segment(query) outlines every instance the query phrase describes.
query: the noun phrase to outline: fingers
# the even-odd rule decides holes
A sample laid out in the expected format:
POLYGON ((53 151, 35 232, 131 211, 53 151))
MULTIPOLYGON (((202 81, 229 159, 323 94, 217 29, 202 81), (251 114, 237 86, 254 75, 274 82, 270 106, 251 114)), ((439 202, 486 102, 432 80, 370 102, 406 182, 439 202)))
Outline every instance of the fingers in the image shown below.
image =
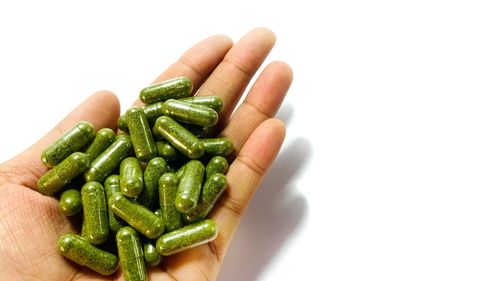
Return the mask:
POLYGON ((47 172, 47 169, 40 159, 41 152, 47 147, 63 133, 78 122, 84 120, 93 124, 96 130, 106 127, 114 129, 116 126, 116 121, 119 115, 120 107, 117 97, 112 92, 102 91, 91 96, 77 107, 54 128, 37 142, 22 153, 7 162, 0 167, 0 174, 7 181, 11 183, 27 186, 37 190, 37 181, 41 175, 47 172))
POLYGON ((265 120, 274 116, 278 110, 291 84, 293 77, 292 69, 285 62, 274 62, 267 66, 262 72, 250 90, 242 104, 238 107, 221 134, 221 135, 230 139, 233 143, 235 151, 233 155, 237 155, 241 148, 255 128, 256 128, 265 120))
POLYGON ((219 115, 219 126, 223 128, 227 120, 252 77, 263 62, 274 45, 276 39, 273 32, 265 28, 257 28, 246 34, 226 55, 223 60, 217 67, 206 81, 201 87, 196 95, 204 96, 211 95, 216 95, 222 98, 224 105, 222 112, 219 115))

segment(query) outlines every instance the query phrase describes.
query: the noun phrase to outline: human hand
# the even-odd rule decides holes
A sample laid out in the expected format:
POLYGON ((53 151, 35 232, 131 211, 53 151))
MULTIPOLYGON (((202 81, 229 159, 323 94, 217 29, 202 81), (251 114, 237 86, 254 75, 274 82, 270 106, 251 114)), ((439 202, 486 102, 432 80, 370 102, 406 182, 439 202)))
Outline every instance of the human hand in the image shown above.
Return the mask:
MULTIPOLYGON (((273 62, 265 68, 252 86, 244 101, 236 108, 237 103, 249 82, 275 43, 274 33, 266 29, 260 28, 251 31, 233 46, 229 38, 219 35, 210 37, 193 46, 154 81, 157 82, 181 75, 190 78, 193 83, 193 91, 200 95, 219 95, 224 102, 224 108, 219 116, 220 135, 231 139, 234 145, 234 159, 227 174, 229 187, 209 216, 218 224, 220 231, 217 239, 207 244, 165 258, 161 266, 149 269, 149 280, 215 280, 229 245, 248 204, 282 145, 285 134, 284 124, 273 117, 279 108, 292 81, 292 71, 286 63, 273 62)), ((44 196, 37 192, 37 181, 47 170, 40 159, 41 151, 79 120, 89 121, 98 129, 105 127, 115 128, 120 111, 119 101, 115 95, 109 92, 98 92, 90 97, 76 108, 43 138, 23 152, 0 166, 0 280, 122 280, 121 272, 105 277, 72 262, 59 255, 56 247, 57 239, 63 234, 78 231, 69 218, 60 213, 57 200, 51 197, 44 196)))

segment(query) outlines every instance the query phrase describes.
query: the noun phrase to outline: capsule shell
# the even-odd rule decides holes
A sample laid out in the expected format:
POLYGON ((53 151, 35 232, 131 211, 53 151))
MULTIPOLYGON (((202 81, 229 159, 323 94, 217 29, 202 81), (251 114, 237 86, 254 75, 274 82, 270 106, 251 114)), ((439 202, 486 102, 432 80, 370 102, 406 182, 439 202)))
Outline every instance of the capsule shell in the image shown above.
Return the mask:
POLYGON ((193 104, 205 106, 210 108, 214 110, 219 113, 222 110, 223 106, 223 102, 221 98, 217 96, 195 96, 193 97, 188 97, 179 99, 179 101, 186 102, 193 104))
POLYGON ((89 160, 87 155, 80 152, 76 152, 67 157, 67 158, 45 174, 38 180, 38 190, 41 194, 50 196, 57 192, 63 187, 68 184, 75 178, 87 169, 89 165, 89 160))
POLYGON ((156 145, 158 153, 158 156, 160 156, 166 160, 168 161, 172 161, 176 160, 177 156, 177 153, 175 148, 167 142, 165 141, 156 141, 156 145))
POLYGON ((143 103, 148 104, 158 102, 165 101, 169 99, 185 97, 189 96, 192 90, 192 84, 190 80, 186 77, 180 77, 171 79, 154 84, 143 89, 140 93, 140 99, 143 103))
POLYGON ((201 126, 190 124, 185 123, 181 122, 178 122, 180 125, 189 131, 195 136, 198 138, 205 138, 209 136, 210 134, 210 127, 206 126, 201 126))
POLYGON ((211 175, 215 173, 219 173, 224 174, 226 173, 229 167, 229 165, 227 161, 224 157, 220 156, 213 156, 207 164, 205 170, 205 178, 209 179, 211 175))
POLYGON ((143 245, 144 258, 145 262, 148 267, 154 267, 158 265, 162 261, 162 257, 157 250, 155 246, 155 243, 151 241, 146 241, 143 245))
MULTIPOLYGON (((120 177, 117 175, 111 175, 105 180, 104 185, 106 195, 106 199, 112 197, 115 193, 119 193, 120 191, 120 177)), ((119 229, 125 225, 125 224, 122 219, 118 217, 113 213, 110 205, 108 203, 108 223, 110 231, 114 233, 117 233, 119 229)))
POLYGON ((209 219, 207 219, 200 222, 186 226, 180 229, 164 234, 157 240, 156 247, 159 253, 164 256, 168 256, 212 241, 217 237, 218 232, 218 228, 215 222, 209 219))
POLYGON ((103 151, 113 143, 115 139, 115 135, 114 131, 108 128, 103 128, 96 133, 94 139, 85 151, 85 152, 89 158, 90 162, 94 161, 103 151))
POLYGON ((81 192, 83 207, 85 230, 85 237, 91 244, 98 245, 104 243, 109 236, 109 229, 107 207, 104 187, 99 182, 91 181, 93 182, 88 182, 82 187, 81 192))
POLYGON ((206 139, 201 139, 205 152, 210 155, 215 155, 226 156, 232 153, 234 149, 232 143, 229 139, 225 138, 208 138, 206 139))
POLYGON ((122 194, 128 197, 134 197, 138 196, 141 192, 143 188, 143 179, 142 168, 140 163, 138 159, 134 157, 128 157, 121 162, 120 167, 120 189, 122 194))
POLYGON ((103 182, 106 178, 108 176, 113 173, 114 170, 118 168, 122 160, 126 158, 130 154, 132 150, 132 145, 130 137, 126 134, 118 134, 114 142, 90 164, 90 168, 84 173, 85 181, 94 181, 103 182))
POLYGON ((220 173, 212 174, 204 184, 202 190, 201 198, 196 208, 192 211, 188 213, 183 216, 184 221, 188 223, 192 223, 200 221, 204 219, 208 215, 215 205, 217 201, 227 188, 228 185, 226 177, 220 173))
POLYGON ((117 121, 117 128, 126 133, 129 133, 128 127, 124 113, 123 115, 120 115, 117 121))
POLYGON ((179 212, 187 213, 193 210, 196 206, 200 195, 201 189, 204 173, 204 167, 201 161, 195 160, 191 160, 186 164, 185 169, 183 176, 180 180, 175 200, 175 206, 179 212))
POLYGON ((69 189, 64 191, 61 195, 60 199, 59 206, 61 213, 62 213, 67 216, 72 216, 77 214, 81 211, 82 207, 82 201, 80 191, 75 189, 69 189))
POLYGON ((159 195, 160 205, 161 217, 165 226, 166 232, 169 232, 180 228, 183 226, 181 213, 176 210, 175 204, 175 200, 177 192, 179 181, 178 177, 173 173, 164 173, 159 180, 159 195))
POLYGON ((199 158, 204 154, 204 150, 203 143, 199 139, 186 129, 180 125, 171 118, 167 116, 163 116, 158 118, 155 124, 155 127, 159 134, 167 140, 171 144, 182 153, 186 156, 191 159, 195 159, 199 158))
POLYGON ((208 107, 204 106, 172 99, 169 99, 164 104, 164 110, 165 114, 180 122, 202 126, 213 126, 217 123, 218 119, 218 115, 216 111, 208 107))
POLYGON ((143 109, 137 106, 133 106, 127 110, 125 115, 130 136, 135 153, 137 158, 142 161, 148 161, 156 156, 157 152, 152 133, 146 116, 143 109))
POLYGON ((158 206, 158 198, 159 180, 162 175, 167 171, 167 162, 163 158, 159 157, 155 157, 149 161, 144 172, 144 187, 138 199, 139 203, 151 210, 158 206))
POLYGON ((154 239, 160 236, 164 230, 164 225, 161 218, 157 216, 151 211, 145 207, 129 200, 120 193, 116 193, 108 199, 108 204, 111 206, 113 213, 120 217, 135 229, 150 239, 154 239))
POLYGON ((118 257, 110 253, 97 248, 81 237, 75 234, 65 234, 59 238, 57 250, 63 256, 73 261, 82 266, 84 266, 97 272, 103 275, 110 275, 114 273, 118 267, 118 257))
POLYGON ((88 122, 84 121, 80 121, 73 127, 66 131, 55 141, 44 150, 42 151, 41 156, 41 160, 46 166, 50 168, 55 166, 65 159, 73 153, 78 151, 85 145, 93 139, 95 135, 95 130, 92 124, 88 122))
POLYGON ((120 229, 117 234, 116 238, 118 253, 119 258, 123 276, 126 281, 143 281, 148 280, 142 245, 138 234, 133 228, 126 226, 120 229))

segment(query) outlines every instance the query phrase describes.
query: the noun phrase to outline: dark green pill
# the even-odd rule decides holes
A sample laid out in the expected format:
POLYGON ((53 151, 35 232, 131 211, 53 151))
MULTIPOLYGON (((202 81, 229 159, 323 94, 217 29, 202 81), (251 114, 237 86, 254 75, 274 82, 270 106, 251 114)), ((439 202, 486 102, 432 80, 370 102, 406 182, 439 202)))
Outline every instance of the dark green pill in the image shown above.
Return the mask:
POLYGON ((132 202, 120 193, 116 193, 108 199, 108 204, 112 207, 113 213, 121 218, 138 231, 150 239, 154 239, 160 236, 164 230, 164 225, 161 218, 145 207, 138 203, 132 202))
POLYGON ((156 146, 153 137, 148 121, 143 109, 137 106, 133 106, 127 110, 125 115, 133 147, 137 158, 142 161, 148 161, 156 156, 157 154, 156 146))
POLYGON ((205 178, 209 178, 212 174, 217 173, 225 174, 227 171, 229 167, 229 165, 225 157, 219 156, 213 156, 207 164, 205 168, 205 178))
POLYGON ((109 235, 109 230, 107 208, 105 192, 104 187, 99 182, 91 181, 93 182, 88 182, 82 187, 81 192, 83 207, 85 229, 84 236, 90 243, 96 245, 104 243, 107 239, 109 235))
POLYGON ((153 241, 146 241, 143 246, 144 258, 145 262, 148 267, 154 267, 158 265, 162 261, 162 257, 157 250, 153 241))
POLYGON ((195 209, 187 214, 183 217, 186 222, 191 223, 197 222, 203 220, 208 215, 215 205, 217 201, 227 188, 228 185, 226 177, 220 173, 215 173, 210 176, 203 186, 202 191, 201 197, 200 201, 195 209))
POLYGON ((175 200, 177 192, 179 181, 178 177, 173 173, 166 173, 162 175, 159 181, 159 197, 160 203, 161 217, 165 226, 166 232, 169 232, 180 228, 183 226, 181 213, 178 212, 175 206, 175 200))
POLYGON ((205 126, 201 126, 190 124, 179 122, 178 122, 180 125, 189 131, 198 138, 205 138, 209 136, 210 132, 210 127, 205 126))
POLYGON ((162 217, 161 213, 161 209, 158 209, 154 211, 154 214, 161 218, 162 217))
POLYGON ((195 159, 199 158, 204 154, 204 150, 203 143, 199 139, 186 129, 184 128, 171 118, 167 116, 163 116, 158 118, 155 124, 155 127, 159 134, 172 144, 176 148, 182 153, 186 156, 191 159, 195 159))
POLYGON ((158 206, 158 198, 159 180, 162 175, 167 171, 167 162, 161 157, 155 157, 149 161, 144 172, 144 187, 138 199, 138 202, 146 207, 151 210, 158 206))
POLYGON ((138 234, 133 228, 126 226, 120 229, 117 234, 116 238, 118 253, 119 258, 123 276, 126 281, 143 281, 148 280, 142 245, 138 234))
MULTIPOLYGON (((105 180, 104 185, 106 195, 106 199, 112 197, 115 193, 119 193, 120 191, 120 177, 117 175, 111 175, 105 180)), ((118 217, 113 213, 110 205, 108 205, 108 219, 109 229, 114 233, 116 233, 119 229, 125 225, 125 224, 122 219, 118 217)))
POLYGON ((217 155, 226 156, 232 153, 234 149, 232 143, 229 139, 225 138, 208 138, 206 139, 201 139, 202 142, 205 150, 207 154, 213 155, 217 155))
POLYGON ((175 148, 167 142, 165 141, 156 141, 156 145, 158 153, 158 156, 160 156, 166 160, 168 161, 172 161, 176 159, 177 157, 177 153, 175 148))
POLYGON ((114 131, 108 128, 103 128, 97 132, 94 139, 84 152, 89 156, 89 161, 92 162, 98 156, 108 147, 113 143, 115 139, 115 135, 114 131))
POLYGON ((41 194, 48 195, 52 195, 58 191, 63 187, 71 182, 75 178, 86 170, 89 166, 89 162, 88 157, 86 154, 79 152, 75 152, 69 156, 64 160, 56 166, 41 177, 38 181, 38 190, 41 194))
POLYGON ((164 104, 164 110, 165 114, 180 122, 202 126, 213 126, 217 123, 218 119, 218 115, 216 111, 208 107, 187 102, 185 102, 173 99, 169 99, 164 104))
POLYGON ((221 98, 217 96, 196 96, 192 97, 188 97, 179 99, 180 101, 187 102, 192 104, 201 105, 208 107, 216 111, 216 112, 220 112, 222 110, 223 106, 223 102, 221 98))
POLYGON ((158 83, 154 84, 143 89, 140 93, 140 99, 143 103, 148 104, 164 101, 169 99, 185 97, 189 96, 192 90, 192 84, 190 80, 186 77, 179 77, 171 79, 158 83))
POLYGON ((124 132, 129 133, 128 127, 127 124, 125 117, 125 115, 120 115, 117 121, 117 128, 124 132))
POLYGON ((93 139, 95 135, 95 130, 92 124, 86 121, 80 121, 73 127, 68 130, 48 147, 42 152, 41 157, 42 162, 48 167, 53 167, 62 161, 70 155, 75 152, 79 151, 82 147, 93 139))
POLYGON ((184 176, 185 168, 186 164, 185 164, 181 166, 175 173, 176 176, 180 179, 184 176))
POLYGON ((80 212, 82 208, 82 201, 80 191, 75 189, 69 189, 67 190, 66 190, 62 193, 60 198, 59 207, 62 213, 67 216, 72 216, 80 212))
POLYGON ((134 197, 138 196, 141 192, 143 188, 143 179, 142 168, 140 163, 138 159, 134 157, 128 157, 123 160, 120 165, 120 186, 122 194, 128 197, 134 197))
POLYGON ((207 219, 200 222, 186 226, 180 229, 164 234, 157 240, 156 247, 160 254, 166 256, 180 252, 214 240, 217 236, 218 232, 218 228, 215 222, 209 219, 207 219))
POLYGON ((196 206, 200 195, 202 182, 204 175, 204 168, 203 163, 197 160, 191 160, 186 164, 183 176, 180 180, 175 200, 175 206, 179 212, 187 213, 193 210, 196 206))
POLYGON ((103 275, 110 275, 114 273, 118 267, 118 258, 114 255, 108 252, 102 250, 89 243, 88 241, 75 234, 65 234, 58 239, 58 252, 63 256, 75 262, 80 265, 91 269, 103 275))
POLYGON ((130 138, 127 134, 118 134, 114 142, 90 164, 90 168, 85 172, 84 176, 86 181, 94 181, 103 182, 106 178, 108 176, 113 173, 114 170, 118 168, 122 160, 126 158, 130 154, 132 150, 132 144, 130 138))

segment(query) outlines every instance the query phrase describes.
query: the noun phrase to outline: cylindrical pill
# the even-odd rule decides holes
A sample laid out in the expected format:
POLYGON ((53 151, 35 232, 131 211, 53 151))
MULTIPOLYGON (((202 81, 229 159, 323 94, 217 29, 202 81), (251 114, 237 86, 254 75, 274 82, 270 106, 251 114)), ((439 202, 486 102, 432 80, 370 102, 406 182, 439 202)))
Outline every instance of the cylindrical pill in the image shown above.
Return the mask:
POLYGON ((204 154, 204 150, 203 143, 199 139, 186 129, 184 128, 171 118, 167 116, 163 116, 158 118, 155 124, 155 127, 159 134, 167 140, 176 148, 182 153, 186 156, 191 159, 195 159, 199 158, 204 154))
POLYGON ((105 192, 104 188, 99 182, 91 181, 93 182, 88 182, 82 187, 81 192, 83 208, 85 229, 85 238, 91 243, 95 245, 101 244, 105 242, 109 235, 109 230, 107 208, 105 192))
POLYGON ((162 175, 159 181, 159 197, 160 205, 161 217, 164 223, 166 232, 169 232, 180 228, 183 226, 181 213, 176 209, 175 204, 175 200, 177 192, 179 181, 178 177, 173 173, 166 173, 162 175))
POLYGON ((177 230, 164 234, 157 240, 156 247, 160 254, 166 256, 174 254, 214 240, 217 236, 218 232, 218 228, 215 222, 209 219, 197 223, 189 225, 177 230))
POLYGON ((217 173, 225 174, 227 171, 229 167, 229 165, 225 157, 219 156, 213 156, 207 164, 205 170, 205 178, 208 179, 212 174, 217 173))
POLYGON ((205 138, 209 136, 210 134, 210 127, 206 126, 201 126, 190 124, 185 123, 181 122, 178 122, 179 124, 190 132, 195 136, 198 138, 205 138))
POLYGON ((117 232, 116 238, 118 253, 119 258, 123 276, 126 281, 144 281, 148 280, 143 250, 139 235, 134 229, 128 226, 124 226, 117 232))
POLYGON ((124 113, 123 115, 120 115, 117 121, 117 128, 126 133, 129 133, 128 127, 124 113))
POLYGON ((172 161, 176 159, 177 157, 177 153, 175 148, 166 141, 156 141, 156 145, 158 153, 158 156, 160 156, 166 160, 168 161, 172 161))
POLYGON ((217 123, 218 119, 218 115, 216 111, 208 107, 191 103, 181 101, 173 99, 169 99, 164 104, 164 110, 165 114, 180 122, 202 126, 213 126, 217 123))
POLYGON ((130 154, 132 150, 132 144, 130 138, 127 134, 118 134, 114 142, 90 164, 90 168, 84 173, 85 181, 94 181, 103 182, 106 178, 108 176, 113 173, 114 170, 118 168, 122 160, 126 158, 130 154))
POLYGON ((62 161, 66 158, 71 154, 80 150, 82 147, 93 139, 95 135, 95 130, 92 124, 86 121, 80 121, 73 127, 66 131, 55 141, 44 150, 42 151, 41 155, 41 159, 44 164, 48 167, 53 167, 62 161))
POLYGON ((228 185, 226 177, 220 173, 215 173, 210 176, 206 181, 203 186, 200 200, 196 208, 192 211, 184 215, 184 220, 189 223, 192 223, 203 220, 210 212, 214 206, 217 201, 227 188, 228 185))
POLYGON ((123 160, 120 165, 120 186, 122 194, 128 197, 134 197, 138 196, 141 192, 143 188, 143 177, 142 168, 140 163, 138 159, 134 157, 128 157, 123 160))
POLYGON ((186 164, 185 169, 183 176, 180 180, 175 200, 175 206, 179 212, 187 213, 193 210, 196 206, 200 195, 202 182, 204 175, 204 168, 203 163, 197 160, 191 160, 186 164))
MULTIPOLYGON (((111 175, 105 180, 104 185, 106 195, 106 199, 112 197, 115 193, 119 193, 120 191, 120 177, 117 175, 111 175)), ((122 219, 117 216, 113 213, 110 205, 108 203, 108 222, 109 228, 111 232, 116 233, 119 229, 125 225, 125 224, 122 219)))
POLYGON ((221 111, 223 107, 223 102, 221 98, 217 96, 193 96, 195 97, 190 97, 182 98, 178 99, 181 101, 190 103, 198 105, 202 105, 211 108, 217 112, 221 111))
POLYGON ((168 100, 168 99, 185 97, 189 96, 192 90, 192 84, 190 80, 186 77, 179 77, 160 82, 149 86, 140 91, 140 99, 143 103, 148 104, 164 101, 168 100))
POLYGON ((232 153, 234 149, 233 146, 232 142, 227 138, 208 138, 204 139, 201 139, 202 142, 206 153, 212 155, 217 155, 226 156, 232 153))
POLYGON ((167 162, 161 157, 155 157, 149 161, 144 172, 144 186, 142 191, 138 199, 138 202, 146 207, 151 210, 158 207, 158 198, 159 180, 162 175, 166 172, 167 168, 167 162))
POLYGON ((67 157, 67 158, 45 174, 38 180, 38 190, 41 194, 48 195, 52 195, 58 191, 63 187, 68 184, 76 177, 85 171, 89 166, 89 160, 87 155, 80 152, 76 152, 67 157))
POLYGON ((82 208, 82 201, 80 191, 75 189, 69 189, 64 191, 61 195, 59 205, 60 210, 64 215, 68 216, 72 216, 80 212, 82 208))
POLYGON ((154 141, 152 133, 146 116, 143 109, 137 106, 133 106, 127 110, 125 115, 130 136, 135 153, 136 157, 142 161, 148 161, 153 158, 157 155, 156 145, 154 141))
POLYGON ((146 241, 143 246, 144 258, 145 262, 148 267, 154 267, 158 265, 162 260, 162 257, 157 250, 153 241, 146 241))
POLYGON ((108 147, 113 143, 115 139, 115 135, 114 131, 108 128, 104 128, 96 132, 94 140, 91 143, 86 149, 85 152, 89 158, 89 161, 92 162, 98 156, 108 147))

